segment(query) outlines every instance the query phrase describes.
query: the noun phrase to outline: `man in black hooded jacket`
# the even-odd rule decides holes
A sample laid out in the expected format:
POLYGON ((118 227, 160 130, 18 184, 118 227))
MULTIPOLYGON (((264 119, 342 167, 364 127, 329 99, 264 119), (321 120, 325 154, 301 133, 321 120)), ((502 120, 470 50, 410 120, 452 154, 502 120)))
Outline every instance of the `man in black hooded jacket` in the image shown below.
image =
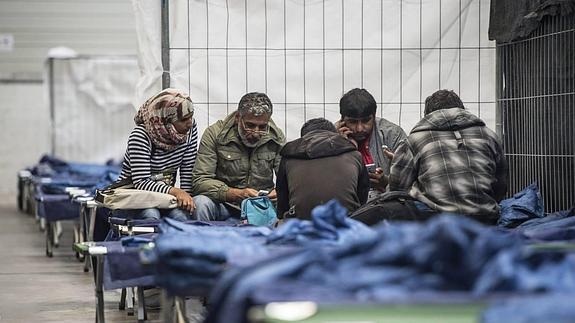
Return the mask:
POLYGON ((366 202, 369 189, 369 177, 361 155, 353 143, 339 134, 331 122, 323 118, 310 119, 302 126, 300 138, 285 144, 280 153, 282 157, 278 173, 276 190, 278 195, 278 217, 289 218, 310 219, 313 208, 335 198, 350 212, 354 211, 366 202))

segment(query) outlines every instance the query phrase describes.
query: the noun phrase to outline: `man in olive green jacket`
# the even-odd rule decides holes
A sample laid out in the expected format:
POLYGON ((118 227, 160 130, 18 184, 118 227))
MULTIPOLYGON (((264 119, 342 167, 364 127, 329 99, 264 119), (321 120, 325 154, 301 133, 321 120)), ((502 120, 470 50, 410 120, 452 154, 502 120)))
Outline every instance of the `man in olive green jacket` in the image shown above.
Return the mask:
POLYGON ((238 110, 227 116, 224 120, 220 120, 206 129, 202 137, 194 169, 192 175, 192 189, 196 206, 195 217, 199 220, 210 221, 217 220, 221 221, 233 218, 239 218, 239 205, 243 199, 258 196, 258 191, 264 190, 269 192, 268 196, 275 201, 277 197, 273 181, 274 173, 278 170, 281 157, 279 153, 285 141, 285 136, 271 119, 273 110, 271 102, 267 95, 262 93, 252 92, 243 96, 238 105, 238 110))

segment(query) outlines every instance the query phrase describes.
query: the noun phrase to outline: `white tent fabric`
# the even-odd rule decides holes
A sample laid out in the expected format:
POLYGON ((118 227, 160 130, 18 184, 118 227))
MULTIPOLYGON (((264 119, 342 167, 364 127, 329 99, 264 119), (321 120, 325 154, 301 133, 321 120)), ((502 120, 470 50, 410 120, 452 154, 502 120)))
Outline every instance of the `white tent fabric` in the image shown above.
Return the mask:
POLYGON ((140 75, 138 69, 136 57, 118 56, 81 56, 76 58, 60 59, 56 58, 48 60, 46 89, 50 94, 52 125, 52 148, 54 155, 65 160, 71 161, 95 163, 103 163, 110 159, 121 161, 126 145, 128 136, 134 125, 133 119, 136 110, 132 102, 135 88, 140 75))
MULTIPOLYGON (((170 68, 171 86, 187 90, 196 104, 196 117, 200 130, 234 110, 243 93, 253 91, 266 92, 274 104, 274 119, 290 140, 299 136, 299 129, 305 120, 321 116, 333 121, 339 118, 338 101, 342 94, 354 87, 364 87, 373 94, 378 104, 378 114, 400 125, 408 132, 422 116, 425 98, 436 90, 442 88, 452 89, 459 93, 467 108, 484 119, 491 128, 495 130, 495 44, 487 39, 489 0, 430 0, 408 1, 358 0, 319 0, 315 1, 251 0, 237 1, 215 0, 205 1, 171 0, 169 4, 170 68)), ((145 85, 138 89, 140 103, 153 94, 160 84, 161 61, 155 55, 161 51, 158 30, 149 27, 158 25, 161 17, 158 0, 133 0, 138 22, 149 22, 138 30, 140 42, 140 59, 148 65, 140 83, 145 85)))
POLYGON ((162 88, 161 80, 163 71, 161 51, 161 21, 160 17, 161 9, 161 1, 157 0, 133 0, 132 2, 135 13, 135 18, 138 42, 138 61, 141 74, 136 86, 134 102, 134 106, 139 107, 150 97, 159 92, 162 88))

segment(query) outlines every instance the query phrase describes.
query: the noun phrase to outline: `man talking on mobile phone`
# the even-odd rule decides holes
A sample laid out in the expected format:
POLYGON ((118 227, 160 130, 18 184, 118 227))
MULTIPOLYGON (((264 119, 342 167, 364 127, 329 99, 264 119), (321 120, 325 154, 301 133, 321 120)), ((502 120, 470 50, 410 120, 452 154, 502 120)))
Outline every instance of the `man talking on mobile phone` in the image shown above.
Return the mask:
POLYGON ((365 165, 375 164, 374 171, 369 173, 371 189, 369 196, 369 201, 380 195, 385 190, 390 169, 391 161, 394 152, 401 141, 407 138, 403 129, 397 125, 383 118, 376 117, 377 104, 374 98, 367 90, 356 88, 349 91, 342 96, 339 103, 340 109, 341 119, 334 124, 340 134, 356 143, 358 150, 361 154, 365 165))

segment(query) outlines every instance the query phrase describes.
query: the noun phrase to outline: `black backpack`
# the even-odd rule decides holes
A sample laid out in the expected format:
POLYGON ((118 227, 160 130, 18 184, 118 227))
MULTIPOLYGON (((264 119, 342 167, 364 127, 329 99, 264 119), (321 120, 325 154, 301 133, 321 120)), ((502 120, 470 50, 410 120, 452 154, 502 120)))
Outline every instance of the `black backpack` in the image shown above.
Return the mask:
POLYGON ((413 221, 425 221, 437 212, 419 210, 415 204, 415 199, 406 192, 402 191, 393 191, 391 192, 387 192, 365 204, 351 214, 350 218, 364 223, 371 226, 379 223, 384 220, 413 221))

